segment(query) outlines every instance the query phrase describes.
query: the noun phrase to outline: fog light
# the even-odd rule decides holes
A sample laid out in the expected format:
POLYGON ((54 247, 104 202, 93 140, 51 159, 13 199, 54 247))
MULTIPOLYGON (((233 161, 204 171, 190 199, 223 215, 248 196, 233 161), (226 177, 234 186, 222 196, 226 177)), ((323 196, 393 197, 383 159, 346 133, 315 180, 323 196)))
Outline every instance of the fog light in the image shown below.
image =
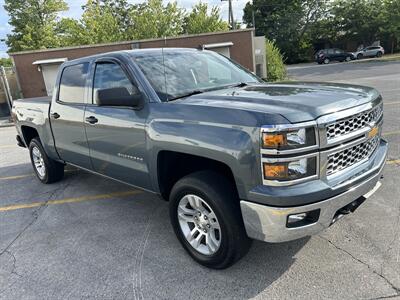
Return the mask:
POLYGON ((299 214, 289 215, 288 218, 288 224, 298 222, 304 220, 307 216, 307 214, 305 213, 301 213, 299 214))
POLYGON ((320 213, 320 209, 296 214, 289 215, 287 218, 287 227, 290 228, 300 227, 312 224, 317 222, 319 218, 320 213))

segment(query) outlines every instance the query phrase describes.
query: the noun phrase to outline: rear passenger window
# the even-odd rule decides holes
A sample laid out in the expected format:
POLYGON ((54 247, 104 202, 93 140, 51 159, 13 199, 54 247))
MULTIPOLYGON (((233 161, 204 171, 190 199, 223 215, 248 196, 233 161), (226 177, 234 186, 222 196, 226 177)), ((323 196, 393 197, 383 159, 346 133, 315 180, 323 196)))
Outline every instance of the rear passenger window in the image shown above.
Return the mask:
POLYGON ((83 63, 79 64, 65 67, 62 73, 60 82, 59 93, 59 101, 67 103, 76 103, 80 104, 84 103, 85 93, 85 86, 89 68, 88 69, 89 63, 83 63))

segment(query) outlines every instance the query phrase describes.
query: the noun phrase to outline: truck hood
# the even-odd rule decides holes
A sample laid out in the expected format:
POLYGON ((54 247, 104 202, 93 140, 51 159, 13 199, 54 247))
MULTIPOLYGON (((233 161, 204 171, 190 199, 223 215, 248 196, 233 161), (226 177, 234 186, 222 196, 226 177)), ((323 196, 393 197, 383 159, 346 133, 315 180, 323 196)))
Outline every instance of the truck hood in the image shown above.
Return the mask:
POLYGON ((314 120, 321 116, 343 110, 366 103, 380 97, 379 93, 375 89, 367 87, 352 85, 329 83, 296 82, 292 83, 266 84, 251 85, 240 88, 230 88, 221 90, 211 91, 181 99, 175 101, 185 105, 196 105, 227 108, 268 113, 274 113, 279 114, 286 118, 289 122, 294 123, 314 120))

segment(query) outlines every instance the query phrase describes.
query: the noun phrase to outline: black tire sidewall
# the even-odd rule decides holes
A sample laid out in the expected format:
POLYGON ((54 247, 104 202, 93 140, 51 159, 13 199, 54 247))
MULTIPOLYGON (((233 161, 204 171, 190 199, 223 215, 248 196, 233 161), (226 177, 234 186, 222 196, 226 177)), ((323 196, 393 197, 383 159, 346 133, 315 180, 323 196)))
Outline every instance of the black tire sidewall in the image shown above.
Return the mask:
POLYGON ((200 172, 187 176, 182 179, 173 187, 170 197, 170 217, 173 228, 178 239, 182 245, 187 251, 192 258, 204 266, 216 269, 222 269, 228 267, 245 254, 250 246, 250 241, 245 232, 238 199, 231 196, 230 203, 225 196, 234 194, 230 188, 229 183, 225 182, 223 177, 217 177, 212 179, 214 174, 210 172, 207 177, 206 172, 200 172), (221 242, 220 247, 214 255, 203 255, 195 250, 186 239, 181 230, 177 214, 177 208, 181 199, 187 194, 193 194, 199 196, 209 205, 216 215, 221 229, 221 242), (204 176, 196 177, 197 174, 204 176), (203 183, 199 178, 204 179, 203 183))
POLYGON ((204 264, 214 265, 220 261, 226 254, 228 243, 228 235, 227 226, 223 217, 217 206, 208 198, 206 194, 200 190, 192 187, 179 190, 180 191, 173 196, 173 201, 170 206, 170 215, 171 221, 173 225, 174 230, 179 240, 184 247, 196 261, 200 261, 204 264), (200 197, 209 205, 216 215, 221 228, 221 243, 219 248, 215 254, 211 255, 206 255, 202 254, 195 250, 185 238, 181 229, 177 215, 177 209, 180 201, 184 196, 192 194, 200 197))
POLYGON ((49 181, 49 161, 47 156, 40 142, 40 141, 35 138, 33 139, 32 139, 29 145, 29 152, 32 165, 35 173, 37 177, 41 182, 46 183, 49 181), (45 164, 45 176, 42 178, 37 171, 33 160, 33 156, 32 151, 35 146, 40 152, 42 156, 43 160, 45 164))

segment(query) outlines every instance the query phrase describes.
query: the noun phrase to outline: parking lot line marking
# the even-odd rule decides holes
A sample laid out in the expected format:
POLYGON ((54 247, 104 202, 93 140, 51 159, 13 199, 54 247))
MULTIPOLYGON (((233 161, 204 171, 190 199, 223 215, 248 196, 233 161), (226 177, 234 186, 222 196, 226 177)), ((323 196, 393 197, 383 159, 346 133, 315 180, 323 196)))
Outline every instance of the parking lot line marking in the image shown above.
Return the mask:
POLYGON ((0 145, 0 149, 3 148, 10 148, 17 147, 17 145, 0 145))
POLYGON ((397 159, 393 160, 387 160, 386 164, 390 164, 388 165, 393 164, 400 164, 400 159, 397 159))
MULTIPOLYGON (((12 176, 0 177, 0 181, 3 180, 12 180, 26 178, 35 176, 35 173, 31 173, 27 174, 24 174, 12 176)), ((77 172, 80 170, 65 170, 64 172, 66 173, 77 172)))
POLYGON ((398 131, 387 132, 382 134, 382 136, 389 136, 393 135, 400 134, 400 130, 396 130, 398 131))
POLYGON ((396 105, 400 104, 400 102, 390 102, 388 103, 384 103, 385 106, 390 105, 396 105))
POLYGON ((109 199, 115 197, 122 197, 129 196, 142 193, 142 191, 138 190, 131 191, 119 192, 87 196, 78 197, 72 198, 67 198, 56 200, 43 201, 21 204, 11 205, 0 207, 0 212, 11 211, 21 209, 32 208, 41 206, 46 205, 56 205, 70 203, 75 203, 88 201, 99 200, 104 200, 109 199))

